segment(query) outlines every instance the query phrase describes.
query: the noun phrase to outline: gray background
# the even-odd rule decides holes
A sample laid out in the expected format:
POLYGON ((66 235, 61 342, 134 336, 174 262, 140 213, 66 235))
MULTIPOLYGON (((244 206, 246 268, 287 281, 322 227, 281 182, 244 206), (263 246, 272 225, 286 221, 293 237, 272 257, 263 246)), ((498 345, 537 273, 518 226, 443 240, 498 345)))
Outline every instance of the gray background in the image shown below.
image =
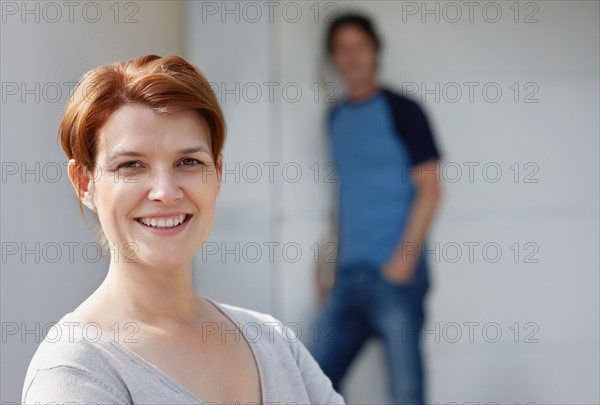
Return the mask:
MULTIPOLYGON (((108 262, 94 259, 92 232, 83 225, 63 164, 65 159, 55 137, 71 83, 91 67, 148 53, 182 55, 201 68, 217 87, 228 123, 228 137, 224 154, 227 169, 209 245, 217 254, 198 255, 195 261, 196 290, 219 300, 267 312, 301 326, 305 343, 311 341, 315 309, 314 244, 323 240, 332 201, 323 120, 331 91, 334 99, 343 96, 321 55, 324 24, 329 14, 349 9, 366 11, 376 19, 386 44, 381 73, 385 83, 414 92, 429 116, 445 158, 443 165, 444 201, 429 239, 440 247, 432 256, 432 282, 425 348, 430 402, 599 404, 599 118, 599 3, 595 1, 539 1, 518 3, 518 17, 513 2, 475 2, 472 17, 464 3, 378 1, 342 2, 274 2, 272 19, 264 2, 119 2, 117 16, 113 2, 98 2, 91 8, 77 2, 71 22, 68 8, 60 1, 55 9, 40 2, 26 3, 32 14, 22 14, 22 2, 2 2, 1 51, 2 268, 1 273, 2 359, 1 402, 19 402, 26 366, 43 336, 44 326, 76 307, 103 280, 108 262), (278 243, 271 261, 267 244, 278 243), (70 260, 68 243, 78 243, 70 260), (273 181, 268 177, 268 166, 275 167, 273 181), (468 245, 476 243, 471 261, 468 245), (295 182, 297 167, 303 172, 295 182), (472 100, 467 83, 474 88, 472 100)), ((355 404, 387 401, 384 354, 377 342, 372 342, 356 361, 347 382, 347 399, 355 404)))

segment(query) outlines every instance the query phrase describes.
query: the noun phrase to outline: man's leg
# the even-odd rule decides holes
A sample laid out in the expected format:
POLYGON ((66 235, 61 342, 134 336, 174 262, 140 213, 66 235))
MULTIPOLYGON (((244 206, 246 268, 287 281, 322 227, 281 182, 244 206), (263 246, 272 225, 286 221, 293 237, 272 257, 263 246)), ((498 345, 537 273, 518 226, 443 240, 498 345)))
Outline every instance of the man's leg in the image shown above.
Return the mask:
POLYGON ((324 372, 330 379, 335 389, 339 391, 342 380, 352 362, 366 341, 372 334, 363 309, 361 305, 360 281, 358 275, 353 273, 353 269, 345 269, 337 274, 336 281, 331 293, 327 299, 323 310, 317 322, 314 326, 313 341, 309 343, 310 351, 324 372))
MULTIPOLYGON (((387 356, 390 375, 392 396, 395 404, 409 405, 421 405, 425 403, 424 395, 424 375, 420 339, 420 334, 424 318, 423 301, 427 290, 422 273, 411 284, 403 285, 390 282, 384 279, 379 272, 373 286, 378 298, 377 304, 371 308, 371 314, 377 330, 377 334, 382 338, 387 356)), ((426 267, 421 267, 415 271, 419 272, 427 271, 426 267)), ((423 262, 418 266, 425 266, 423 262)))

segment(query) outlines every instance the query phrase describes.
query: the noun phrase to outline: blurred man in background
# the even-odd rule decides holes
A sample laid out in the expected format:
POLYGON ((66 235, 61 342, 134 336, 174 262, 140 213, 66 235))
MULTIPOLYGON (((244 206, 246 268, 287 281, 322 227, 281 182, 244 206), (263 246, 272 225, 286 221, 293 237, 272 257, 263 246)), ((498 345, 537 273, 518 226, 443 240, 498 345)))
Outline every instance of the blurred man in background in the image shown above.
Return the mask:
POLYGON ((372 337, 381 338, 385 347, 391 379, 392 398, 396 404, 424 404, 424 375, 420 344, 420 333, 424 318, 424 298, 429 286, 428 268, 425 258, 427 234, 440 200, 439 165, 440 154, 424 113, 416 103, 379 84, 376 74, 381 42, 370 20, 364 16, 352 14, 339 17, 330 25, 327 36, 327 51, 345 86, 346 95, 331 111, 328 124, 331 155, 339 170, 338 253, 334 285, 325 302, 319 323, 319 336, 312 348, 313 355, 338 390, 349 366, 366 341, 372 337))

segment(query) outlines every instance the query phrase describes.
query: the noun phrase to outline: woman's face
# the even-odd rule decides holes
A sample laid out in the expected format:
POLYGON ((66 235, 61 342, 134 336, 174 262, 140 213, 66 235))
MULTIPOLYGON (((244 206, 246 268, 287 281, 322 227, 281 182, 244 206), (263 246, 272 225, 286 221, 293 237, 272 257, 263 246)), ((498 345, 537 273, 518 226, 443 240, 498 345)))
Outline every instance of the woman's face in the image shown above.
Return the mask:
POLYGON ((138 104, 127 104, 113 113, 98 133, 97 168, 88 190, 89 197, 94 204, 103 230, 109 242, 113 259, 125 262, 132 261, 152 266, 167 267, 177 266, 189 262, 207 238, 212 226, 217 196, 220 190, 220 162, 213 162, 210 143, 210 131, 205 119, 196 111, 187 111, 169 114, 158 114, 146 106, 138 104), (118 250, 123 257, 113 257, 118 250))

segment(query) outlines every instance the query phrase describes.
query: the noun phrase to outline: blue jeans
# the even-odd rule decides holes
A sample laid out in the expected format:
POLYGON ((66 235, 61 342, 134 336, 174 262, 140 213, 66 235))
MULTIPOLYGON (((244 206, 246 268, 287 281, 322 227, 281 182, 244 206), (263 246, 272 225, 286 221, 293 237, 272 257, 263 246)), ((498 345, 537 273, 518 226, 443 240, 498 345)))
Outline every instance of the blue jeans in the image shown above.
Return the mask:
POLYGON ((372 337, 381 339, 384 344, 391 381, 391 393, 395 404, 424 404, 424 376, 420 344, 420 334, 424 319, 424 299, 429 286, 428 268, 423 255, 415 268, 415 275, 409 284, 401 284, 389 281, 382 276, 381 268, 366 262, 341 267, 337 269, 336 281, 315 327, 315 339, 309 346, 313 355, 326 375, 330 378, 336 391, 340 389, 340 384, 350 365, 366 341, 372 337))

